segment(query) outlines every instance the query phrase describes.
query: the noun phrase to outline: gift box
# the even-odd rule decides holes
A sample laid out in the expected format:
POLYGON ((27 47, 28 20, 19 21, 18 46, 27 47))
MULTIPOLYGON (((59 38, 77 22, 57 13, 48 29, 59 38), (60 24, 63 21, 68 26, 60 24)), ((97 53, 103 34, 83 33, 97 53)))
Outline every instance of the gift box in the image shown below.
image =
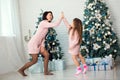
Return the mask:
POLYGON ((91 71, 104 70, 111 70, 114 66, 114 60, 111 55, 109 56, 105 56, 105 58, 86 58, 86 63, 88 66, 88 70, 91 71))
POLYGON ((93 63, 99 64, 100 63, 102 59, 100 58, 93 58, 93 63))
POLYGON ((29 68, 28 70, 32 73, 42 73, 44 70, 43 66, 43 62, 42 61, 38 61, 38 62, 30 67, 29 68))
POLYGON ((49 65, 49 69, 53 71, 57 70, 55 71, 57 71, 66 69, 65 68, 65 61, 60 59, 56 60, 53 60, 49 62, 50 64, 49 65))
POLYGON ((91 71, 98 71, 98 68, 99 66, 95 64, 91 64, 93 65, 88 65, 88 70, 91 71))
MULTIPOLYGON (((55 71, 58 70, 56 71, 63 70, 65 69, 65 61, 60 59, 56 60, 54 59, 51 61, 49 61, 48 66, 48 70, 53 71, 55 71)), ((40 73, 44 72, 44 65, 43 58, 41 57, 39 57, 37 63, 31 66, 31 68, 30 66, 28 70, 32 73, 40 73)), ((30 58, 30 60, 31 60, 31 59, 30 58)))
MULTIPOLYGON (((43 65, 44 67, 43 58, 39 56, 38 59, 37 63, 32 65, 31 68, 30 66, 28 70, 32 73, 40 73, 44 72, 44 68, 43 65)), ((32 59, 33 58, 28 59, 31 61, 32 59)))
POLYGON ((103 65, 99 65, 99 69, 100 71, 103 70, 101 71, 111 70, 111 66, 109 64, 105 64, 103 65))
POLYGON ((86 60, 85 60, 87 65, 90 65, 94 63, 93 60, 93 58, 86 58, 86 60))
POLYGON ((56 70, 61 71, 59 70, 64 70, 65 68, 65 61, 63 60, 58 59, 57 61, 56 59, 55 66, 56 70))
POLYGON ((52 60, 51 62, 50 60, 48 66, 49 70, 53 71, 57 70, 55 68, 55 60, 52 60))

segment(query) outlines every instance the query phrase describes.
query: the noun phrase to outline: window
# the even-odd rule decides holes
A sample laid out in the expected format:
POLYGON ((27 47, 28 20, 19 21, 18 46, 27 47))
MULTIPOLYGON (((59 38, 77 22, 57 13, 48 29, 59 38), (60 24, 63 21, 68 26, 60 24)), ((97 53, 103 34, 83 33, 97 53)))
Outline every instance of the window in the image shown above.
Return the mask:
POLYGON ((13 34, 13 29, 12 25, 13 27, 12 20, 12 11, 11 4, 11 0, 0 0, 1 1, 0 4, 0 9, 1 7, 0 12, 0 36, 12 36, 13 34))

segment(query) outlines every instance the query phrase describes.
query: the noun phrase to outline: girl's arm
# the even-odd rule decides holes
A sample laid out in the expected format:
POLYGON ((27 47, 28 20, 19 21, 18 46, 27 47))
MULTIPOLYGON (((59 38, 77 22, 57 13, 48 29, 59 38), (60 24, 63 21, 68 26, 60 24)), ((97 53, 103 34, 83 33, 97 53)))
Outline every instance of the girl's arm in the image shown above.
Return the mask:
POLYGON ((71 27, 66 18, 64 16, 63 21, 67 28, 70 28, 71 27))

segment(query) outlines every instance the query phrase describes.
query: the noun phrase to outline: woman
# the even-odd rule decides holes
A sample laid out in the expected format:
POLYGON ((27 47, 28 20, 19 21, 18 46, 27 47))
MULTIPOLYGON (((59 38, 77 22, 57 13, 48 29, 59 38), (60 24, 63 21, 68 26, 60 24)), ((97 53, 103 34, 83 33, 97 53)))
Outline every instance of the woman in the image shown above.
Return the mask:
POLYGON ((45 42, 45 37, 48 31, 48 28, 58 26, 60 23, 62 19, 62 15, 60 18, 57 22, 53 23, 50 22, 53 20, 53 15, 51 11, 47 11, 43 13, 43 21, 40 22, 38 28, 37 32, 36 33, 31 39, 28 44, 28 51, 32 58, 32 61, 26 63, 23 67, 18 70, 19 73, 24 76, 27 76, 24 71, 31 66, 37 62, 38 58, 39 51, 44 57, 44 75, 53 75, 53 73, 50 73, 48 70, 49 55, 48 51, 45 49, 44 40, 45 42))

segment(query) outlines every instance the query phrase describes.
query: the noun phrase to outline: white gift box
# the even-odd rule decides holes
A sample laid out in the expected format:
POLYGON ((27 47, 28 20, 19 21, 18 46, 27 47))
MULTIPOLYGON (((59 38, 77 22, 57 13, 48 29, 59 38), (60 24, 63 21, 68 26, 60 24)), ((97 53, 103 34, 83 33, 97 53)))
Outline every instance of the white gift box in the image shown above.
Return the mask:
POLYGON ((94 65, 93 67, 93 65, 89 65, 88 68, 89 71, 98 71, 99 66, 98 65, 94 65))
POLYGON ((99 64, 102 59, 100 58, 93 58, 93 63, 99 64))
POLYGON ((101 71, 102 70, 106 71, 107 70, 111 70, 111 66, 108 64, 104 65, 99 65, 99 70, 101 71))
POLYGON ((93 58, 86 58, 85 62, 86 60, 86 64, 90 65, 94 63, 93 60, 93 58))
POLYGON ((62 70, 66 69, 65 68, 65 61, 60 59, 56 60, 54 60, 50 62, 50 67, 51 65, 50 70, 54 71, 57 70, 55 71, 59 70, 57 71, 62 70))
POLYGON ((38 62, 30 67, 29 68, 28 70, 32 73, 40 73, 44 71, 43 64, 43 62, 39 62, 41 61, 38 62))
POLYGON ((99 71, 104 70, 104 65, 99 65, 99 70, 101 70, 99 71))
POLYGON ((91 71, 104 70, 111 70, 114 66, 114 60, 111 56, 107 56, 104 58, 86 58, 86 63, 88 66, 88 70, 91 71), (93 64, 97 64, 95 65, 93 67, 93 64))
MULTIPOLYGON (((30 67, 29 68, 28 70, 32 73, 40 73, 44 72, 44 68, 43 67, 44 63, 43 62, 43 58, 42 57, 38 57, 38 60, 36 64, 34 64, 30 67)), ((30 60, 31 60, 31 59, 30 58, 30 60)))
POLYGON ((111 65, 107 64, 109 65, 106 65, 106 70, 111 70, 111 68, 112 70, 111 65))
POLYGON ((54 71, 55 71, 55 60, 51 61, 50 60, 48 66, 49 70, 54 71))
POLYGON ((94 71, 94 67, 89 65, 88 67, 88 71, 94 71))
POLYGON ((56 66, 56 70, 61 71, 59 70, 64 70, 65 68, 65 61, 63 60, 59 60, 61 59, 57 60, 56 61, 55 65, 56 64, 55 68, 56 66))
POLYGON ((115 67, 114 66, 114 59, 112 57, 111 60, 110 58, 108 63, 111 68, 115 67))
MULTIPOLYGON (((65 61, 60 59, 59 60, 55 60, 49 61, 48 68, 48 69, 52 71, 59 70, 57 71, 61 70, 64 70, 65 68, 65 61)), ((40 73, 44 72, 44 63, 42 59, 38 59, 38 62, 30 67, 29 68, 28 70, 32 73, 40 73)))
POLYGON ((56 72, 57 71, 59 66, 58 62, 59 64, 59 61, 57 60, 54 61, 55 65, 54 64, 55 68, 56 72))

